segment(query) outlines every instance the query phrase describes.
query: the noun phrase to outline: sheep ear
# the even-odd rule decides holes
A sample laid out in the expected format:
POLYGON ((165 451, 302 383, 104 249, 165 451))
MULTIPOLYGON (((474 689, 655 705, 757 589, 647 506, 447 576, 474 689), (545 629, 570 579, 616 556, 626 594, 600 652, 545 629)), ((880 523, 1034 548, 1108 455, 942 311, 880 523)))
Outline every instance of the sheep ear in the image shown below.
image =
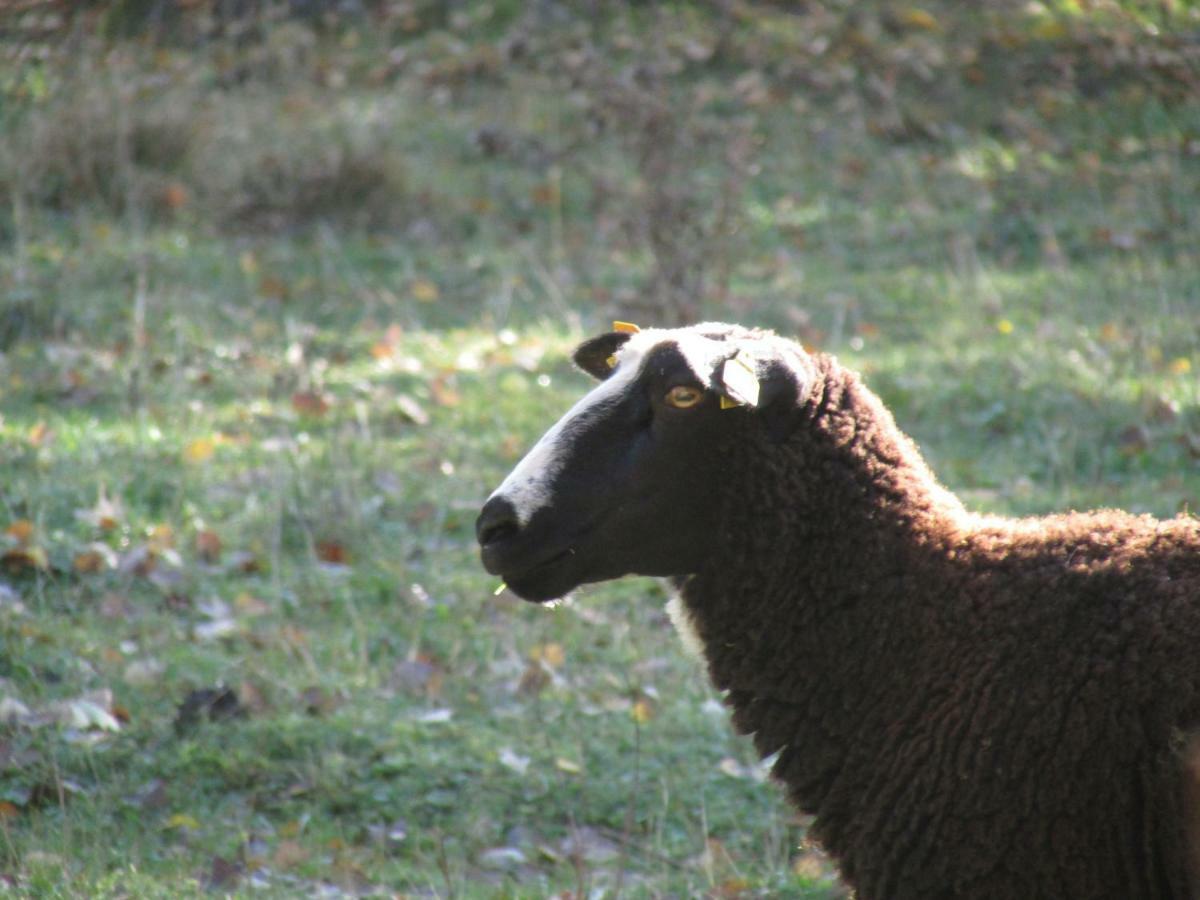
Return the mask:
POLYGON ((631 337, 631 333, 613 331, 585 341, 574 351, 573 360, 578 367, 599 380, 606 380, 612 373, 616 364, 615 355, 618 349, 631 337))
POLYGON ((759 394, 756 411, 770 438, 776 442, 784 442, 803 420, 799 401, 807 392, 811 376, 800 361, 779 356, 766 360, 759 374, 759 394))

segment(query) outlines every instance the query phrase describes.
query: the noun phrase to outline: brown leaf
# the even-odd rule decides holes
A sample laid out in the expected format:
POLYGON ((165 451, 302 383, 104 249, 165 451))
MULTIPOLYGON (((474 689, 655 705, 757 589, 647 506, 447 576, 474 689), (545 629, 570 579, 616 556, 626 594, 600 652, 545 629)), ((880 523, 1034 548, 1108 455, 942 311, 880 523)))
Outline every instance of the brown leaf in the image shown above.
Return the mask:
POLYGON ((530 651, 530 660, 537 662, 542 662, 553 669, 561 668, 565 662, 565 651, 560 643, 550 642, 545 644, 537 645, 530 651))
POLYGON ((260 295, 266 298, 279 301, 286 300, 289 294, 289 285, 281 278, 274 275, 265 275, 259 280, 258 290, 260 295))
POLYGON ((1117 438, 1118 449, 1124 456, 1135 456, 1145 452, 1151 447, 1151 436, 1146 427, 1140 424, 1129 426, 1120 432, 1117 438))
POLYGON ((211 862, 208 874, 204 881, 205 889, 211 891, 223 891, 233 888, 241 878, 243 871, 241 864, 226 859, 220 856, 214 856, 211 862))
POLYGON ((0 555, 0 566, 11 572, 18 573, 30 570, 47 570, 49 566, 47 555, 42 548, 34 546, 13 548, 0 555))
POLYGON ((27 519, 20 519, 11 523, 5 530, 5 535, 23 545, 29 543, 35 531, 35 527, 31 521, 27 519))
POLYGON ((27 434, 27 438, 31 446, 35 448, 39 448, 51 441, 53 437, 53 433, 49 428, 44 421, 40 420, 32 426, 31 426, 27 434))
POLYGON ((165 780, 159 778, 155 778, 140 787, 130 798, 133 804, 145 810, 157 810, 162 809, 168 804, 168 799, 165 780))
POLYGON ((536 695, 540 693, 551 683, 552 679, 542 662, 534 661, 529 664, 522 674, 517 687, 519 693, 527 695, 536 695))
POLYGON ((336 540, 328 539, 317 541, 314 547, 315 554, 321 562, 337 565, 349 565, 349 553, 343 544, 336 540))
POLYGON ((214 440, 209 437, 199 437, 186 444, 183 450, 183 458, 186 463, 197 465, 205 463, 212 459, 216 445, 214 440))
POLYGON ((299 842, 294 840, 282 840, 272 855, 272 862, 275 867, 286 870, 294 867, 308 860, 309 854, 299 842))
POLYGON ((240 704, 249 714, 260 714, 268 710, 269 705, 264 694, 260 688, 252 682, 243 680, 239 685, 237 693, 240 704))
POLYGON ((448 376, 439 376, 430 382, 430 392, 436 404, 440 406, 449 408, 456 407, 461 404, 461 395, 452 387, 448 376))
POLYGON ((292 407, 299 415, 316 418, 323 416, 327 413, 330 407, 330 403, 324 395, 318 392, 309 390, 294 393, 291 398, 292 407))
POLYGON ((118 570, 123 574, 131 574, 141 577, 146 577, 154 570, 157 564, 157 554, 147 543, 133 546, 118 563, 118 570))
POLYGON ((115 567, 117 562, 115 552, 105 544, 93 543, 85 550, 75 555, 73 562, 73 567, 76 572, 82 574, 95 574, 115 567))
POLYGON ((122 504, 119 499, 110 499, 107 495, 105 489, 100 487, 95 505, 91 509, 76 510, 74 517, 104 531, 111 531, 119 526, 124 517, 124 512, 122 504))
POLYGON ((440 667, 427 657, 418 656, 414 659, 401 661, 393 668, 390 683, 396 689, 424 696, 431 699, 440 695, 444 675, 440 667))
POLYGON ((170 209, 178 211, 183 208, 188 204, 190 197, 189 193, 185 185, 180 182, 176 181, 167 185, 163 191, 162 196, 163 203, 170 209))
POLYGON ((238 572, 242 574, 253 574, 260 571, 260 564, 258 558, 252 553, 248 551, 237 551, 229 555, 227 559, 227 566, 229 570, 238 572))
POLYGON ((214 564, 219 562, 222 550, 222 541, 217 533, 208 529, 201 529, 196 534, 194 540, 195 551, 198 558, 207 563, 214 564))
POLYGON ((311 686, 302 691, 300 699, 306 713, 313 716, 319 716, 327 714, 335 709, 340 705, 341 699, 338 695, 329 693, 319 686, 311 686))

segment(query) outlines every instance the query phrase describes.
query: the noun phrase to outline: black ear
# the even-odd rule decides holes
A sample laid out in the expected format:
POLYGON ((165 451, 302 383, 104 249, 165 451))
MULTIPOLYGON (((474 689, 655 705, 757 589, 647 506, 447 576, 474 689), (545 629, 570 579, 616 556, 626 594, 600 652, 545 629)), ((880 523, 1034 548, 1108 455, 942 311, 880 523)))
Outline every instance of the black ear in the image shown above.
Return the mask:
POLYGON ((610 332, 588 340, 578 346, 573 355, 574 362, 581 369, 599 380, 606 380, 611 374, 615 364, 614 356, 619 348, 632 336, 628 332, 610 332))
POLYGON ((807 396, 812 374, 804 361, 790 354, 784 354, 768 360, 759 377, 760 392, 756 412, 772 440, 776 442, 784 442, 802 421, 801 399, 807 396))

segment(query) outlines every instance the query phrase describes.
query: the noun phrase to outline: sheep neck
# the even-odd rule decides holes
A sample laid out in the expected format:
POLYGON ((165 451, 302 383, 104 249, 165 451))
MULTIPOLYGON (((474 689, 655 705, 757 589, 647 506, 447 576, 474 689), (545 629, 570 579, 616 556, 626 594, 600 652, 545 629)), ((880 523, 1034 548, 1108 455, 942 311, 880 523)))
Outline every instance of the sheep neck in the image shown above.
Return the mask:
POLYGON ((894 705, 908 702, 898 692, 916 642, 910 639, 920 600, 905 587, 924 570, 964 515, 959 502, 938 484, 911 441, 899 431, 887 410, 853 375, 828 358, 817 358, 818 377, 804 412, 807 419, 783 446, 750 436, 733 451, 724 493, 722 548, 715 565, 685 582, 681 592, 703 644, 713 683, 727 694, 738 730, 752 735, 764 756, 795 746, 785 777, 800 808, 819 815, 828 802, 836 802, 838 777, 853 756, 870 752, 872 729, 883 730, 894 705))

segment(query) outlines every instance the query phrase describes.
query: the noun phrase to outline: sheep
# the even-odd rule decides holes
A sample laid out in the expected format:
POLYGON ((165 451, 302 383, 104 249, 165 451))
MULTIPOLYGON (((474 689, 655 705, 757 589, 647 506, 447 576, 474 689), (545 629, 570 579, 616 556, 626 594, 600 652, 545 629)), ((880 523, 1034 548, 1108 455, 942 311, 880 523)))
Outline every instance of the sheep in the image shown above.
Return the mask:
POLYGON ((582 343, 573 359, 601 382, 552 427, 488 499, 476 523, 483 565, 527 601, 548 601, 584 584, 636 573, 670 578, 672 617, 703 651, 712 683, 723 692, 736 730, 750 735, 797 808, 813 817, 811 829, 860 898, 1179 898, 1200 896, 1200 520, 1184 516, 1166 520, 1109 510, 1013 519, 971 513, 937 481, 914 445, 855 373, 770 332, 710 323, 675 330, 613 331, 582 343))

